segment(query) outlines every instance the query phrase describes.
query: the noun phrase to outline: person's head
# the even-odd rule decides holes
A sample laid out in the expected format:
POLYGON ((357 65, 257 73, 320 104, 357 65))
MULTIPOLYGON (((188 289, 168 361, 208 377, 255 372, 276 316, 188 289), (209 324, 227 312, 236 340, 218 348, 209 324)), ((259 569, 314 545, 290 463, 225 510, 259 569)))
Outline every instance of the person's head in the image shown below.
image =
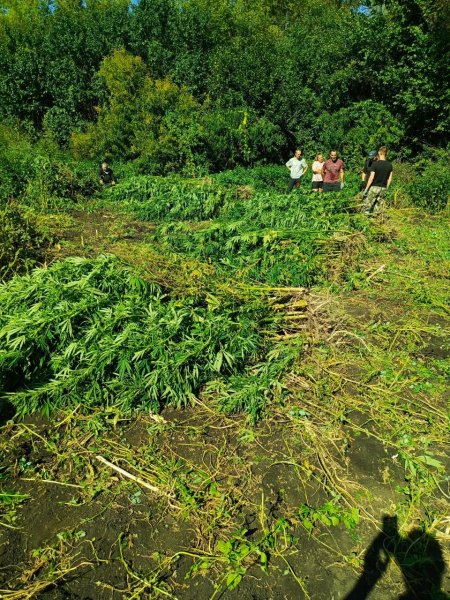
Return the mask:
POLYGON ((294 153, 295 158, 299 159, 302 155, 302 150, 298 148, 295 151, 295 155, 294 153))
POLYGON ((101 165, 102 170, 104 170, 104 171, 108 169, 108 163, 105 161, 103 161, 101 165))
POLYGON ((378 150, 378 155, 379 157, 383 157, 385 158, 387 156, 388 150, 386 146, 381 146, 378 150))
POLYGON ((322 162, 323 162, 323 155, 322 153, 318 153, 315 158, 315 161, 322 162))
POLYGON ((331 150, 329 155, 331 160, 335 163, 338 158, 338 154, 336 150, 331 150))
POLYGON ((377 155, 377 151, 373 150, 368 153, 368 159, 373 160, 377 155))

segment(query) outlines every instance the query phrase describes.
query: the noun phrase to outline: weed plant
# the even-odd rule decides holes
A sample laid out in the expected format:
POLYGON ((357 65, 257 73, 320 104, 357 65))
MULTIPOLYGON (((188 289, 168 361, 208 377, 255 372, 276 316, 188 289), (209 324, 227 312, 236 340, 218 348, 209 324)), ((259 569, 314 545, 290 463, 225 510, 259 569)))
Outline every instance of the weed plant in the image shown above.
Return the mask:
POLYGON ((107 198, 114 202, 128 202, 134 215, 139 219, 144 221, 181 220, 199 221, 212 218, 217 215, 222 205, 229 201, 231 193, 226 188, 209 183, 203 180, 197 181, 146 176, 131 177, 125 182, 108 190, 107 198))
POLYGON ((340 193, 318 196, 311 192, 300 192, 291 195, 263 192, 255 194, 251 200, 236 201, 223 207, 217 219, 194 228, 188 223, 181 221, 160 225, 155 236, 175 251, 222 265, 228 272, 243 278, 273 285, 310 286, 326 276, 327 252, 326 242, 333 240, 338 234, 342 240, 358 231, 369 233, 370 227, 365 217, 355 213, 353 192, 349 190, 340 193))
POLYGON ((285 190, 287 185, 287 181, 289 174, 286 167, 278 165, 272 165, 268 166, 262 166, 251 168, 238 167, 232 170, 224 171, 212 176, 214 181, 222 185, 231 185, 238 186, 251 185, 255 190, 262 191, 272 190, 277 192, 281 192, 285 190))
MULTIPOLYGON (((95 260, 72 258, 46 269, 37 269, 30 275, 16 278, 0 287, 0 386, 4 395, 14 406, 20 417, 38 410, 48 415, 54 410, 69 405, 114 405, 125 411, 135 407, 156 412, 165 402, 183 406, 210 380, 238 375, 257 361, 265 352, 267 344, 259 331, 263 320, 268 318, 268 310, 260 300, 240 304, 234 299, 209 302, 190 296, 174 299, 159 286, 144 282, 113 257, 101 257, 95 260)), ((241 398, 235 407, 228 399, 227 410, 247 408, 241 398)))

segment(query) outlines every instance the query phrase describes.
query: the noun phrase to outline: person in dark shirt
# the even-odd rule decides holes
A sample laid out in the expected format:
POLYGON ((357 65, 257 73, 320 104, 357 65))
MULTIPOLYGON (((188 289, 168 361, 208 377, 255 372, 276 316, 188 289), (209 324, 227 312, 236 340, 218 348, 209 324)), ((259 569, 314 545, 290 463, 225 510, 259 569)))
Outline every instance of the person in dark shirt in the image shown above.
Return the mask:
POLYGON ((365 188, 370 174, 370 169, 374 161, 377 160, 377 150, 372 150, 374 151, 369 152, 365 161, 364 167, 361 172, 361 180, 360 189, 362 192, 365 188))
POLYGON ((116 185, 115 178, 111 169, 105 160, 101 165, 99 172, 99 180, 102 185, 112 185, 112 186, 116 185))
POLYGON ((372 163, 370 170, 370 174, 364 191, 362 197, 362 212, 367 215, 380 213, 384 209, 386 193, 392 181, 393 168, 391 162, 387 160, 387 153, 388 151, 386 146, 381 146, 378 151, 378 159, 372 163))

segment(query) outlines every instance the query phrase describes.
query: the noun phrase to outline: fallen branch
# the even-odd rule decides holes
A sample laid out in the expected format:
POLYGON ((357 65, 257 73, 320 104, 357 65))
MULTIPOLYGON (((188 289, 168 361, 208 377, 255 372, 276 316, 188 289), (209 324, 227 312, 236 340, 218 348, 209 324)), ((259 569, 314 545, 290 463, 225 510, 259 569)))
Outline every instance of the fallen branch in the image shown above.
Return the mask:
POLYGON ((171 495, 164 492, 158 488, 152 485, 140 478, 117 466, 107 460, 101 456, 97 454, 96 459, 98 460, 120 474, 127 478, 158 494, 167 496, 172 497, 171 495))

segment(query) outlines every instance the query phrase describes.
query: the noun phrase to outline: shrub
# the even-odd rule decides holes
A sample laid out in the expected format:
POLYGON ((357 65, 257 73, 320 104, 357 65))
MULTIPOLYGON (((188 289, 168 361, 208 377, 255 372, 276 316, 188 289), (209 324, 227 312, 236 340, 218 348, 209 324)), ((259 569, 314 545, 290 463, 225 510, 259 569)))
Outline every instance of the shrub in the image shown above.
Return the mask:
POLYGON ((61 146, 67 146, 71 136, 71 132, 75 124, 73 115, 70 114, 66 109, 56 106, 54 106, 45 113, 43 120, 43 129, 45 133, 50 134, 55 141, 61 146))
POLYGON ((392 150, 398 148, 404 133, 401 123, 382 104, 369 100, 351 104, 347 107, 343 108, 332 114, 325 113, 318 118, 315 125, 315 135, 321 142, 321 147, 327 149, 326 154, 333 148, 339 151, 347 166, 358 166, 369 150, 378 149, 382 144, 386 144, 392 150))
POLYGON ((407 190, 409 196, 413 204, 418 207, 423 208, 431 212, 437 212, 445 209, 448 203, 450 190, 450 173, 446 167, 433 164, 425 168, 422 173, 417 175, 412 182, 409 183, 407 190))
POLYGON ((33 267, 43 259, 45 249, 51 241, 47 234, 43 233, 30 218, 25 216, 17 207, 9 205, 0 209, 0 279, 4 280, 16 273, 25 271, 33 267))
POLYGON ((23 192, 22 201, 27 204, 39 210, 54 208, 62 204, 66 206, 76 204, 94 193, 98 186, 96 169, 90 165, 74 164, 59 158, 55 159, 46 154, 37 152, 28 163, 28 173, 26 181, 26 187, 23 192))

